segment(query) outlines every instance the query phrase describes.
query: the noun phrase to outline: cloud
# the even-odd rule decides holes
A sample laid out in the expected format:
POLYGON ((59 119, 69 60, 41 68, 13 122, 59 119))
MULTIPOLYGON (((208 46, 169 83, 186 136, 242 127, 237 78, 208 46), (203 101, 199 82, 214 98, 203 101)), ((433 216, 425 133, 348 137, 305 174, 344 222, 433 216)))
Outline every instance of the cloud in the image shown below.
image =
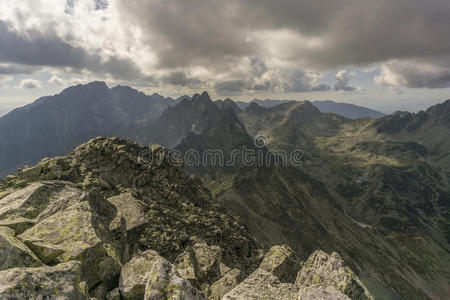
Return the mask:
POLYGON ((48 81, 48 83, 51 83, 63 86, 67 86, 67 81, 61 78, 56 75, 53 75, 48 81))
POLYGON ((392 87, 399 87, 403 86, 411 88, 450 88, 450 59, 449 59, 446 66, 446 60, 442 60, 440 62, 432 62, 420 60, 414 60, 394 61, 388 62, 382 65, 380 74, 374 78, 375 83, 379 85, 386 85, 392 87))
POLYGON ((42 88, 41 83, 39 80, 29 79, 25 79, 21 81, 19 87, 23 89, 33 89, 42 88))
POLYGON ((358 89, 357 88, 357 87, 350 86, 349 83, 352 77, 354 77, 354 74, 350 73, 349 73, 345 70, 340 70, 335 76, 336 84, 335 82, 334 89, 335 91, 339 91, 352 92, 358 89))
MULTIPOLYGON (((427 59, 429 65, 436 69, 423 78, 418 73, 410 78, 398 68, 387 65, 392 74, 397 74, 406 86, 446 87, 449 64, 441 65, 441 60, 450 61, 447 57, 450 52, 450 7, 447 0, 395 0, 359 1, 357 6, 353 0, 286 0, 282 1, 264 0, 173 0, 169 1, 151 0, 76 0, 65 1, 57 0, 3 0, 0 16, 0 62, 36 68, 50 68, 74 73, 85 72, 116 79, 149 82, 156 78, 161 84, 195 88, 207 82, 209 86, 228 87, 224 82, 237 92, 242 85, 242 92, 249 91, 324 91, 332 88, 322 83, 309 81, 310 74, 345 68, 350 65, 365 67, 396 61, 427 59), (292 74, 299 70, 305 74, 292 74), (245 60, 249 61, 248 65, 241 64, 245 60)), ((349 91, 356 88, 344 83, 345 77, 334 86, 337 91, 349 91)), ((381 74, 378 83, 391 84, 392 80, 381 74)))
POLYGON ((214 86, 214 88, 217 94, 224 96, 233 96, 242 94, 246 86, 246 84, 244 80, 229 80, 231 81, 227 81, 217 82, 214 86))
POLYGON ((194 88, 198 88, 202 86, 204 83, 203 81, 197 78, 187 75, 183 72, 172 72, 167 75, 163 76, 161 80, 163 84, 168 84, 178 86, 194 88))

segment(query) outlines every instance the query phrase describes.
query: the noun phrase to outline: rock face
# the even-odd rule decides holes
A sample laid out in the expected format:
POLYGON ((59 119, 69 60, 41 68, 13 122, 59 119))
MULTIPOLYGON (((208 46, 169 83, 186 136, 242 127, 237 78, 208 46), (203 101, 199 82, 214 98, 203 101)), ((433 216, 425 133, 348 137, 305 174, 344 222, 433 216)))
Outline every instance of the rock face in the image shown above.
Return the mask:
POLYGON ((97 138, 78 148, 67 156, 44 160, 35 166, 24 169, 16 175, 8 177, 0 186, 0 270, 10 271, 14 268, 42 267, 25 271, 32 274, 30 281, 35 279, 34 272, 41 274, 51 266, 62 266, 76 260, 80 279, 84 282, 89 295, 98 299, 118 296, 127 299, 144 299, 148 273, 153 269, 159 272, 150 285, 151 299, 174 287, 183 292, 177 296, 182 298, 184 294, 203 298, 201 288, 209 293, 210 286, 222 277, 221 269, 226 270, 236 269, 248 275, 261 260, 261 250, 240 221, 226 213, 214 200, 198 179, 190 177, 178 166, 172 165, 167 150, 161 147, 145 148, 127 140, 97 138), (172 264, 177 258, 186 255, 186 263, 194 266, 191 273, 182 271, 181 263, 172 264), (165 261, 158 268, 154 267, 155 258, 165 261))
POLYGON ((322 251, 315 251, 306 262, 298 273, 296 280, 290 275, 298 271, 297 267, 300 263, 298 259, 287 246, 274 246, 268 251, 258 269, 242 282, 228 293, 224 295, 222 299, 234 300, 267 299, 296 299, 300 300, 319 299, 373 299, 359 279, 344 263, 337 253, 333 253, 329 255, 322 251), (284 278, 285 282, 280 281, 284 278))
POLYGON ((174 164, 167 150, 159 146, 144 148, 127 140, 96 138, 78 148, 67 156, 44 160, 34 167, 26 168, 0 184, 0 299, 43 299, 55 297, 59 299, 124 299, 128 300, 159 299, 199 300, 208 299, 295 299, 309 299, 318 295, 364 299, 365 292, 356 276, 346 267, 337 255, 315 254, 306 262, 298 274, 302 264, 288 246, 273 246, 263 258, 263 250, 239 219, 229 215, 216 202, 198 179, 187 176, 181 168, 174 164), (319 275, 321 279, 319 286, 314 281, 319 275))
POLYGON ((80 263, 72 261, 51 267, 27 268, 15 268, 3 271, 0 271, 0 299, 49 299, 55 297, 55 299, 88 299, 82 284, 79 281, 81 272, 80 263))
POLYGON ((28 249, 21 241, 14 237, 14 232, 12 229, 5 227, 0 227, 0 270, 5 270, 10 268, 19 267, 34 267, 41 266, 42 264, 33 252, 28 249))
POLYGON ((322 251, 315 251, 305 263, 301 270, 297 275, 296 284, 298 287, 303 288, 304 293, 313 295, 322 293, 323 294, 340 292, 352 299, 371 299, 371 297, 364 286, 359 279, 350 268, 347 267, 342 259, 338 254, 334 252, 330 255, 322 251))

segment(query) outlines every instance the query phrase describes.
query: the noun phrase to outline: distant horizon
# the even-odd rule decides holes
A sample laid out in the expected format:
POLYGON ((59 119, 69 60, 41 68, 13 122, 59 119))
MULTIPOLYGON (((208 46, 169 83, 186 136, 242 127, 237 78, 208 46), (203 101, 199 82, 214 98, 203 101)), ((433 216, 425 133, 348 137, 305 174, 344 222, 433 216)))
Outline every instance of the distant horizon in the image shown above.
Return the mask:
MULTIPOLYGON (((267 100, 282 101, 308 101, 312 102, 317 101, 329 101, 346 104, 350 104, 374 110, 388 115, 398 111, 407 111, 412 113, 416 113, 422 110, 425 110, 434 105, 445 102, 447 99, 432 101, 424 103, 422 102, 419 103, 419 108, 413 109, 405 109, 409 106, 397 106, 399 108, 383 109, 383 107, 377 108, 377 105, 371 105, 371 103, 365 104, 358 101, 351 101, 327 99, 308 99, 282 98, 278 99, 270 98, 256 98, 247 97, 245 100, 240 97, 225 97, 211 97, 213 101, 222 100, 229 98, 235 102, 245 102, 249 103, 255 100, 259 100, 263 101, 267 100)), ((19 105, 14 106, 14 102, 9 102, 11 108, 2 108, 0 105, 0 118, 4 116, 15 109, 20 108, 32 103, 42 97, 55 95, 60 93, 67 88, 79 85, 79 84, 84 85, 92 82, 87 83, 81 83, 65 87, 53 93, 41 95, 30 101, 26 100, 18 101, 19 105)), ((165 95, 156 91, 145 91, 129 85, 120 84, 110 85, 106 82, 105 83, 110 89, 117 86, 125 86, 130 87, 147 95, 158 94, 166 98, 171 98, 176 99, 183 96, 191 96, 197 93, 201 94, 203 90, 199 90, 191 94, 169 95, 165 95)), ((208 94, 212 95, 209 91, 205 90, 208 94)))

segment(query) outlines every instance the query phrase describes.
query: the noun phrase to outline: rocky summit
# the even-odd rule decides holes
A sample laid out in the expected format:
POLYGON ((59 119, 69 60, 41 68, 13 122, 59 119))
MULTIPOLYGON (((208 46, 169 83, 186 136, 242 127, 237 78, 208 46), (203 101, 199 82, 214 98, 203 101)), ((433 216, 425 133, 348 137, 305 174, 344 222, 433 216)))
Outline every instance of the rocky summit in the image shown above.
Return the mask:
POLYGON ((372 297, 354 272, 347 267, 339 254, 316 251, 305 261, 301 261, 286 244, 265 249, 247 230, 243 222, 225 211, 196 177, 187 175, 180 166, 172 163, 168 150, 159 146, 144 148, 128 140, 98 137, 80 146, 66 156, 46 159, 32 167, 26 167, 0 183, 0 299, 257 299, 371 299, 372 297))

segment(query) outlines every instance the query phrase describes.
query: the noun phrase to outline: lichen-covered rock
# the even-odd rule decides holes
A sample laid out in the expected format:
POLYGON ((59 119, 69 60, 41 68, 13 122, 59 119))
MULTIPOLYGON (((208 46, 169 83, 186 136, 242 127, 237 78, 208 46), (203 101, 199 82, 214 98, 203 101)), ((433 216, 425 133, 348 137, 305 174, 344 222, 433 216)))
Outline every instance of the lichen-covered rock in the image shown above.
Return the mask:
POLYGON ((180 276, 185 279, 189 281, 194 287, 200 288, 200 284, 197 278, 197 273, 199 273, 198 269, 198 265, 196 261, 195 255, 191 247, 187 247, 184 252, 177 257, 174 263, 180 276))
POLYGON ((46 188, 44 184, 37 182, 30 185, 24 188, 12 193, 0 199, 0 220, 6 216, 10 217, 13 216, 22 216, 31 219, 37 216, 40 211, 45 207, 48 202, 47 196, 45 192, 46 188))
POLYGON ((239 278, 242 272, 238 269, 233 269, 231 270, 230 270, 222 276, 219 280, 215 282, 211 285, 210 290, 209 299, 213 300, 217 300, 221 299, 224 295, 230 291, 239 284, 239 278))
POLYGON ((298 298, 297 300, 350 300, 351 298, 341 292, 334 287, 330 286, 322 287, 324 286, 312 286, 308 287, 303 287, 299 289, 298 298))
POLYGON ((106 300, 120 300, 122 299, 120 293, 119 289, 117 288, 114 289, 106 294, 106 300))
POLYGON ((7 219, 12 220, 15 218, 24 218, 34 222, 41 220, 79 201, 82 192, 71 184, 67 182, 50 181, 32 183, 28 186, 18 190, 8 195, 0 200, 0 219, 7 219))
POLYGON ((265 256, 259 267, 260 268, 269 272, 276 276, 281 282, 285 282, 294 283, 296 279, 297 274, 300 268, 301 264, 299 260, 295 255, 292 249, 285 245, 280 246, 278 245, 270 248, 268 252, 265 256))
POLYGON ((0 299, 72 299, 76 300, 80 299, 90 299, 86 296, 86 292, 80 283, 80 279, 81 271, 79 262, 72 261, 54 266, 49 266, 33 268, 15 268, 3 271, 0 271, 0 299))
POLYGON ((156 251, 148 250, 138 255, 132 259, 126 264, 122 268, 119 281, 119 288, 122 295, 124 299, 142 299, 145 293, 145 286, 147 282, 148 273, 152 268, 157 258, 161 258, 156 251))
POLYGON ((115 230, 121 227, 121 219, 124 218, 125 222, 125 229, 128 231, 140 226, 146 223, 145 216, 145 212, 144 205, 129 193, 125 193, 109 198, 108 201, 112 203, 116 207, 117 211, 116 216, 109 226, 110 230, 115 230))
POLYGON ((175 267, 166 260, 158 257, 148 275, 148 280, 145 289, 145 300, 206 300, 207 298, 198 290, 191 286, 188 281, 180 277, 175 268, 175 267))
POLYGON ((0 226, 0 270, 4 270, 17 267, 37 267, 43 265, 39 260, 29 248, 18 239, 14 237, 14 231, 9 228, 0 226))
POLYGON ((282 283, 274 274, 262 269, 257 269, 256 271, 229 292, 222 297, 223 300, 242 300, 265 299, 278 299, 295 300, 298 296, 298 289, 295 284, 287 283, 282 283))
POLYGON ((65 262, 71 260, 77 260, 81 261, 83 278, 87 282, 89 289, 101 281, 107 282, 112 280, 120 271, 120 265, 112 248, 102 240, 105 228, 101 222, 101 218, 97 218, 87 201, 83 201, 53 215, 45 219, 31 228, 22 233, 19 237, 45 263, 65 262))
POLYGON ((330 287, 338 290, 352 299, 372 299, 367 290, 359 279, 349 267, 347 267, 341 257, 335 252, 329 255, 323 251, 318 250, 312 253, 298 274, 296 281, 296 285, 300 288, 315 286, 315 287, 319 286, 326 289, 330 287))

